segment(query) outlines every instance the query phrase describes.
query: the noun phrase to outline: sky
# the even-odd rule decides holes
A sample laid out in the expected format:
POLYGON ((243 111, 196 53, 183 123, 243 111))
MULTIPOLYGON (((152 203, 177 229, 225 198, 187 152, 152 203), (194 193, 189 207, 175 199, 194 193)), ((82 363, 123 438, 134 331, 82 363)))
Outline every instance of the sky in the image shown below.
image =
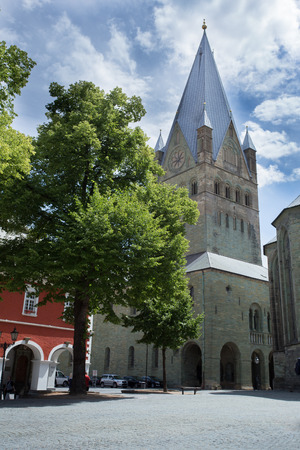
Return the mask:
POLYGON ((119 85, 127 95, 139 95, 147 112, 140 125, 149 138, 149 144, 154 148, 161 129, 165 143, 203 33, 202 26, 204 18, 207 25, 207 34, 229 102, 241 142, 247 125, 257 151, 261 237, 263 246, 276 235, 276 230, 271 224, 281 211, 291 203, 300 193, 300 0, 162 0, 0 0, 0 39, 20 47, 37 63, 30 76, 29 82, 15 102, 15 109, 18 115, 13 126, 27 135, 36 136, 38 126, 46 121, 45 105, 51 101, 48 90, 50 83, 54 81, 67 87, 78 80, 91 81, 107 92, 119 85))

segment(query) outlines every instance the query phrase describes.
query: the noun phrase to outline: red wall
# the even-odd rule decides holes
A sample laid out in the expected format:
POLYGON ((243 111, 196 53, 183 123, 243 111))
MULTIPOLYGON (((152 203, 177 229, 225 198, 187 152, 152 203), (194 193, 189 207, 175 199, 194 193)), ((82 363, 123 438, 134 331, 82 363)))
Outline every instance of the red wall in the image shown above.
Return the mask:
MULTIPOLYGON (((0 342, 11 343, 11 337, 10 333, 15 327, 19 333, 18 337, 18 341, 28 338, 40 345, 44 352, 45 359, 48 359, 49 352, 56 346, 63 344, 67 341, 73 344, 73 326, 64 322, 60 317, 63 311, 64 305, 61 303, 48 303, 43 306, 38 306, 37 311, 37 316, 33 316, 22 314, 24 301, 24 294, 7 292, 6 291, 1 294, 3 299, 0 303, 0 330, 2 334, 0 338, 0 342)), ((44 295, 40 295, 40 302, 44 297, 44 295)))

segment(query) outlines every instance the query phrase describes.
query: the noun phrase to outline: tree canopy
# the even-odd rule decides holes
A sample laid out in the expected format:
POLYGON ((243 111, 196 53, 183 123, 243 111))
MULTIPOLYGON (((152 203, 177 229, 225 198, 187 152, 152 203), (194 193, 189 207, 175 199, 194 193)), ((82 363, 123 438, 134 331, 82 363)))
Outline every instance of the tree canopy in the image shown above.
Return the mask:
POLYGON ((72 393, 85 392, 84 378, 85 364, 85 346, 89 314, 100 312, 106 319, 117 323, 121 321, 114 311, 114 305, 134 306, 140 309, 148 298, 158 298, 159 292, 172 284, 173 269, 183 264, 175 240, 168 239, 168 235, 184 229, 184 222, 194 223, 198 214, 196 204, 189 199, 186 190, 158 184, 157 176, 163 172, 154 160, 153 152, 147 144, 147 138, 139 127, 132 128, 132 123, 139 121, 145 112, 140 99, 136 97, 129 98, 118 87, 107 94, 91 83, 81 81, 66 89, 55 82, 50 85, 50 93, 54 100, 47 107, 47 122, 40 126, 34 144, 35 153, 32 158, 30 173, 22 179, 16 179, 9 189, 0 192, 1 224, 5 230, 19 232, 15 239, 2 240, 0 257, 2 285, 11 290, 25 290, 28 283, 34 285, 37 292, 42 291, 47 293, 45 301, 64 301, 66 293, 71 306, 65 316, 74 322, 74 363, 72 393))
POLYGON ((162 259, 159 269, 162 284, 152 297, 146 298, 141 307, 134 316, 123 314, 123 322, 126 327, 131 327, 134 333, 142 333, 142 337, 137 340, 141 343, 151 344, 162 350, 163 364, 163 378, 164 390, 167 390, 166 366, 165 361, 167 348, 175 350, 181 346, 189 339, 194 339, 200 337, 200 325, 203 319, 202 315, 195 316, 187 285, 188 281, 185 271, 185 255, 188 249, 188 243, 185 237, 184 223, 193 223, 195 216, 192 208, 188 211, 186 199, 186 189, 174 189, 174 186, 166 185, 156 185, 151 191, 151 201, 148 197, 148 205, 153 214, 160 220, 160 228, 168 230, 164 237, 165 241, 161 251, 162 259))
POLYGON ((13 103, 15 96, 21 94, 21 90, 27 83, 32 69, 36 63, 30 58, 29 58, 27 53, 14 45, 7 47, 5 41, 1 41, 0 44, 0 114, 7 110, 13 115, 13 103))
POLYGON ((14 99, 16 95, 20 95, 22 88, 26 85, 31 71, 35 64, 28 56, 26 52, 21 50, 15 45, 8 47, 3 40, 0 44, 0 150, 1 154, 0 163, 0 189, 7 185, 15 177, 19 178, 30 171, 30 158, 33 152, 30 138, 12 128, 12 123, 15 116, 13 105, 14 99))

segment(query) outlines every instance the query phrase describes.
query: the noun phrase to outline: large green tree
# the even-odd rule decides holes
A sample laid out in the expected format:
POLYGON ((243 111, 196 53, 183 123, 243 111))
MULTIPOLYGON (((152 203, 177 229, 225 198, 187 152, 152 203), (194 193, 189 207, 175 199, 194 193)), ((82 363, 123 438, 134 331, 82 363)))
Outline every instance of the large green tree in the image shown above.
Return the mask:
POLYGON ((157 290, 152 297, 148 297, 143 303, 137 314, 132 316, 123 314, 123 324, 127 327, 131 327, 133 333, 142 333, 142 337, 137 341, 141 343, 151 344, 162 350, 163 372, 163 383, 164 391, 167 391, 166 361, 166 352, 168 348, 176 350, 189 339, 194 339, 200 337, 200 325, 203 319, 202 315, 196 316, 193 311, 191 298, 187 285, 188 281, 185 271, 185 255, 188 248, 188 242, 185 237, 184 222, 191 222, 186 215, 187 210, 185 197, 186 189, 179 189, 174 192, 174 186, 159 185, 151 190, 151 199, 148 203, 150 210, 159 221, 160 227, 168 230, 164 238, 165 242, 161 252, 163 259, 159 269, 160 275, 163 279, 162 288, 157 290))
POLYGON ((72 393, 84 393, 85 349, 89 315, 99 311, 107 320, 119 323, 120 319, 114 311, 114 305, 134 306, 140 310, 147 298, 156 298, 160 290, 171 283, 172 266, 167 268, 164 259, 167 252, 173 253, 173 265, 177 264, 178 249, 168 247, 170 229, 167 217, 162 221, 161 213, 154 212, 157 199, 167 189, 166 201, 172 201, 173 206, 178 203, 176 213, 171 206, 165 210, 172 218, 174 213, 180 223, 194 223, 197 217, 197 208, 184 191, 161 186, 156 182, 161 169, 154 160, 152 151, 147 144, 147 138, 139 127, 132 128, 132 123, 138 122, 145 112, 139 97, 128 98, 118 87, 107 94, 89 82, 78 82, 66 89, 56 83, 51 84, 50 93, 54 100, 47 107, 47 122, 39 127, 30 174, 0 193, 1 225, 8 231, 18 231, 16 239, 2 240, 0 256, 2 285, 12 290, 26 288, 26 284, 33 284, 37 291, 47 292, 46 301, 64 301, 66 292, 71 305, 65 316, 74 322, 74 363, 72 393))
POLYGON ((30 138, 12 128, 12 123, 15 115, 13 107, 15 96, 20 94, 22 88, 26 85, 31 71, 35 64, 33 60, 29 58, 26 52, 13 45, 8 48, 6 44, 3 40, 0 44, 0 156, 0 188, 2 188, 15 177, 19 178, 30 171, 30 158, 33 152, 30 138))

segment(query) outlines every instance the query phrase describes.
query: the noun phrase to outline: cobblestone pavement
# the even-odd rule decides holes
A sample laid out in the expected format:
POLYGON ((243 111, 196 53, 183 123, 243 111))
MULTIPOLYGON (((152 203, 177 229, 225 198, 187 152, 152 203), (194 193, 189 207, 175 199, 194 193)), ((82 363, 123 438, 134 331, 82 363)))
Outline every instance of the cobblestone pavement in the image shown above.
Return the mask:
POLYGON ((194 395, 190 392, 165 394, 153 393, 132 393, 122 394, 119 390, 95 389, 93 393, 80 399, 65 395, 0 401, 0 410, 1 450, 29 449, 27 450, 53 449, 67 450, 72 449, 177 449, 296 449, 300 441, 300 393, 264 391, 202 391, 194 395))

